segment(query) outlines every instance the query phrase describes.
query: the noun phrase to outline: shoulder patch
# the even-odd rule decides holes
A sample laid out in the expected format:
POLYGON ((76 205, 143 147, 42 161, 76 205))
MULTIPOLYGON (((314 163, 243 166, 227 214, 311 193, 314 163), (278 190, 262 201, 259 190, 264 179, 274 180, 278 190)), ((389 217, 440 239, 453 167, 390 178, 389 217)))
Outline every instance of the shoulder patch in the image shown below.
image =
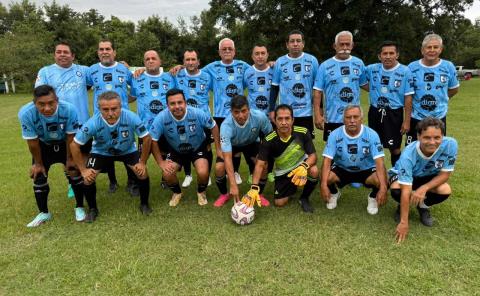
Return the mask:
POLYGON ((277 138, 277 134, 276 131, 274 131, 272 132, 265 137, 266 141, 269 141, 275 138, 276 136, 277 138))
POLYGON ((294 131, 306 134, 308 132, 307 128, 298 126, 294 126, 293 129, 294 131))

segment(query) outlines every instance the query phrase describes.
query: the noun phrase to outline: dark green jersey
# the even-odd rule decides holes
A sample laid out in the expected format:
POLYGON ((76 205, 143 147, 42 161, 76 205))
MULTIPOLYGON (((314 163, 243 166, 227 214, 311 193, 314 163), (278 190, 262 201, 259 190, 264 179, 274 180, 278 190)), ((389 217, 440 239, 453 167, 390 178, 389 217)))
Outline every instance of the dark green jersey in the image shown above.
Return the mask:
POLYGON ((265 141, 261 144, 258 159, 265 161, 274 161, 275 165, 274 174, 277 176, 283 175, 289 172, 296 167, 307 158, 310 154, 315 153, 315 148, 309 133, 307 129, 302 127, 294 126, 291 136, 286 140, 282 140, 275 131, 269 134, 265 137, 265 141))

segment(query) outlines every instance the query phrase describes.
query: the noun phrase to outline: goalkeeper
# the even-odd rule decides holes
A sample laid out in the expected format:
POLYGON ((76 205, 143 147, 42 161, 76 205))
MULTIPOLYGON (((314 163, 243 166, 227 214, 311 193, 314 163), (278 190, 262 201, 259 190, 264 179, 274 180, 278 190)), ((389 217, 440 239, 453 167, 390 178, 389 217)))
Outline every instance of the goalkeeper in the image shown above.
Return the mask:
POLYGON ((277 106, 275 110, 275 123, 277 130, 267 135, 265 139, 261 144, 255 167, 251 188, 241 201, 252 207, 256 202, 260 207, 259 189, 258 185, 262 174, 266 167, 268 162, 274 162, 275 186, 275 194, 274 192, 275 205, 280 207, 285 205, 289 199, 296 191, 298 187, 304 187, 299 200, 302 210, 307 213, 313 213, 313 209, 309 201, 309 197, 315 188, 318 181, 318 169, 316 165, 317 159, 314 146, 310 134, 306 128, 293 126, 293 111, 290 105, 281 104, 277 106))

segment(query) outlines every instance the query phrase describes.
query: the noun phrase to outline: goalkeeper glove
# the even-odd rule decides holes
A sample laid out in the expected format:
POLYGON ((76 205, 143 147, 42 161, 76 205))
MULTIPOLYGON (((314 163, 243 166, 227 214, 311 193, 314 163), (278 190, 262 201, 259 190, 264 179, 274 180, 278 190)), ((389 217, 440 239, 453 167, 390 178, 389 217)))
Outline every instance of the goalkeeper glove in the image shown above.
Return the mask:
POLYGON ((243 196, 241 201, 249 207, 253 207, 256 202, 258 206, 261 207, 261 202, 259 194, 260 188, 258 185, 253 185, 252 183, 250 190, 243 196))
POLYGON ((292 170, 288 175, 288 177, 292 177, 291 182, 297 186, 303 186, 306 184, 307 180, 307 171, 309 167, 309 166, 306 162, 302 162, 299 166, 292 170))

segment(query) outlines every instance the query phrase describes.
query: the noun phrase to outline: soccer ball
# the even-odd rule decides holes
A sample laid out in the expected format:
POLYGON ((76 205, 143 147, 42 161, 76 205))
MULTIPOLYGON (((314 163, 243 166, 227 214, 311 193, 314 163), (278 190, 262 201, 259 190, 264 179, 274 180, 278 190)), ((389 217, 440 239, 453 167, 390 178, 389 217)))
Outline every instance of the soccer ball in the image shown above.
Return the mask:
POLYGON ((255 211, 253 207, 249 207, 243 203, 242 202, 238 202, 233 205, 233 206, 231 210, 231 217, 234 222, 240 225, 247 225, 251 223, 254 219, 255 215, 255 211))

